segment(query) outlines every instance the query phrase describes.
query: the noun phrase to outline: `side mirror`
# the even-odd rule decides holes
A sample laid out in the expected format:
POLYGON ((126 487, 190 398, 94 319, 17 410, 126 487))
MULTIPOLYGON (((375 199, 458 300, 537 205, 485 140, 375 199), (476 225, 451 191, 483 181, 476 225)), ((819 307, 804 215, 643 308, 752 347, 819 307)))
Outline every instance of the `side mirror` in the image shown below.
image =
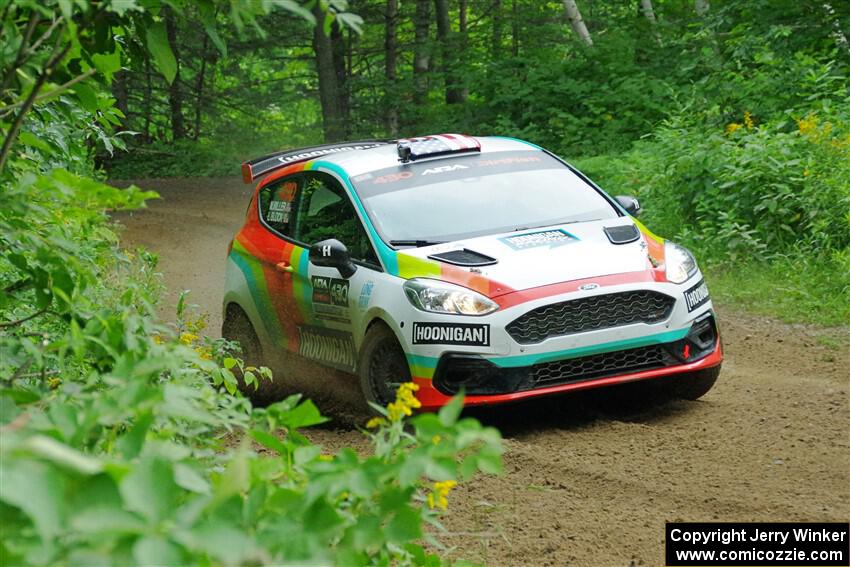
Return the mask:
POLYGON ((357 267, 352 261, 346 246, 336 239, 326 239, 312 245, 309 251, 309 261, 316 266, 328 267, 332 267, 337 269, 343 278, 349 278, 356 272, 357 267))
POLYGON ((618 196, 614 199, 632 216, 638 216, 641 211, 641 207, 639 202, 637 198, 629 196, 618 196))

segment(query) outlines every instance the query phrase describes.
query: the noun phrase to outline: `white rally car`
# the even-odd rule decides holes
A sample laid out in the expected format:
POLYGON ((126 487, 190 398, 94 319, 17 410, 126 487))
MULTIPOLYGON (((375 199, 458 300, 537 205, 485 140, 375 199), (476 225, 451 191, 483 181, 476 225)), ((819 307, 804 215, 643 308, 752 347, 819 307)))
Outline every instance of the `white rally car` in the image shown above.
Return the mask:
POLYGON ((245 358, 282 369, 278 379, 286 380, 287 369, 306 360, 357 375, 366 399, 383 404, 393 399, 397 384, 414 380, 424 409, 438 408, 458 391, 465 391, 467 405, 498 403, 568 391, 664 377, 679 396, 694 399, 709 391, 719 374, 722 358, 720 338, 707 287, 692 255, 682 247, 654 235, 635 219, 640 207, 634 198, 609 196, 573 167, 540 147, 516 139, 445 134, 397 141, 372 140, 314 147, 271 155, 242 164, 246 183, 265 175, 255 190, 242 227, 231 244, 227 263, 223 336, 241 342, 245 358))

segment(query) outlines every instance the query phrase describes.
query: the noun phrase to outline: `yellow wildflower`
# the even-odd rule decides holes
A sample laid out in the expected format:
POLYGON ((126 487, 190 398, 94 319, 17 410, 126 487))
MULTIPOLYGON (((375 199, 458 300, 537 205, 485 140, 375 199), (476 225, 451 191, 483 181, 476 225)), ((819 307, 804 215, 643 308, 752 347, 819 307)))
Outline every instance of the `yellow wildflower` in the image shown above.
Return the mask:
POLYGON ((162 336, 158 334, 156 334, 152 336, 152 338, 155 344, 161 344, 164 342, 162 336))
POLYGON ((808 169, 804 169, 803 173, 804 177, 808 177, 810 174, 810 170, 808 169))
POLYGON ((817 116, 813 114, 809 114, 804 118, 796 120, 798 127, 800 133, 806 136, 813 134, 817 130, 818 120, 817 116))
POLYGON ((751 115, 749 111, 745 111, 744 116, 744 122, 748 130, 752 130, 754 126, 753 120, 751 115))
POLYGON ((733 134, 743 126, 739 123, 733 122, 726 126, 726 133, 727 135, 731 135, 733 134))
POLYGON ((189 345, 198 339, 197 335, 189 332, 185 332, 180 335, 179 339, 181 343, 185 345, 189 345))
POLYGON ((194 349, 199 355, 201 359, 206 360, 212 360, 212 352, 209 347, 201 346, 196 346, 194 349))
POLYGON ((429 507, 432 509, 438 507, 446 511, 448 504, 448 496, 450 492, 457 484, 457 482, 453 480, 446 480, 448 481, 436 482, 433 485, 433 490, 428 495, 427 499, 429 507))
POLYGON ((419 391, 419 386, 411 381, 400 385, 396 394, 396 400, 387 406, 390 421, 399 421, 404 416, 412 416, 412 409, 417 409, 421 407, 421 403, 415 396, 414 392, 419 391))
POLYGON ((432 438, 432 444, 437 445, 435 444, 439 444, 441 440, 441 436, 439 435, 434 435, 432 438))
POLYGON ((373 417, 366 422, 366 428, 376 428, 387 424, 387 421, 382 417, 373 417))
POLYGON ((47 380, 48 385, 51 389, 55 389, 58 388, 62 381, 60 378, 56 377, 52 377, 47 380))

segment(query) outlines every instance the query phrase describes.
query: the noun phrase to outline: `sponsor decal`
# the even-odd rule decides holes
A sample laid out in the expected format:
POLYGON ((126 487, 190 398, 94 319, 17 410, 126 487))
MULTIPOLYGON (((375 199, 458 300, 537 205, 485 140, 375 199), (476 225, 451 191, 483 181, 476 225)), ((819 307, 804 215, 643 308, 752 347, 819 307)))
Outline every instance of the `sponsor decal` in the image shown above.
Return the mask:
POLYGON ((431 323, 414 322, 413 329, 413 344, 437 344, 471 346, 490 346, 490 324, 475 324, 431 323))
POLYGON ((538 157, 529 156, 527 157, 511 157, 496 159, 490 159, 479 161, 477 165, 480 167, 526 163, 539 162, 543 161, 538 157))
POLYGON ((349 322, 348 308, 349 304, 348 298, 350 281, 342 279, 319 276, 312 276, 311 280, 313 289, 312 298, 313 308, 317 317, 344 322, 349 322))
POLYGON ((391 183, 411 178, 415 175, 410 171, 403 171, 403 172, 387 174, 388 175, 382 175, 374 179, 373 184, 380 184, 391 183))
POLYGON ((551 248, 577 241, 578 239, 564 230, 560 229, 548 230, 501 238, 500 240, 515 250, 522 250, 544 246, 548 246, 551 248))
POLYGON ((704 280, 700 280, 697 284, 684 292, 684 295, 688 312, 692 311, 704 304, 710 299, 707 285, 704 280))
POLYGON ((304 357, 341 370, 353 371, 356 364, 356 353, 353 341, 350 334, 317 327, 298 326, 300 340, 299 347, 299 355, 304 357))
POLYGON ((313 287, 313 302, 317 303, 344 307, 348 307, 348 302, 349 280, 319 276, 314 276, 311 278, 313 287))
POLYGON ((427 169, 423 171, 420 175, 424 176, 426 175, 430 175, 449 172, 466 169, 470 169, 466 166, 457 164, 455 165, 451 165, 432 168, 427 169))
POLYGON ((586 291, 594 290, 599 288, 601 286, 597 283, 589 283, 579 286, 579 290, 586 291))
POLYGON ((366 149, 377 147, 384 144, 378 143, 374 144, 341 146, 314 150, 293 155, 279 156, 275 159, 282 163, 289 163, 294 161, 298 161, 313 157, 317 157, 334 153, 353 150, 366 149))
POLYGON ((360 295, 359 296, 358 305, 359 309, 364 310, 368 307, 374 286, 374 281, 368 281, 362 286, 360 295))

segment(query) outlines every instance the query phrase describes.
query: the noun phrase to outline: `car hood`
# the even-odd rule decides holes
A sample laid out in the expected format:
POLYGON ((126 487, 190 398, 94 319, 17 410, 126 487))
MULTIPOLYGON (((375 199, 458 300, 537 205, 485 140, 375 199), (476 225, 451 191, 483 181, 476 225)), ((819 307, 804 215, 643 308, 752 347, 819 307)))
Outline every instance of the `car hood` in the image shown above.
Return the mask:
MULTIPOLYGON (((485 236, 425 247, 406 249, 397 252, 403 277, 432 277, 467 286, 491 296, 553 284, 622 273, 654 270, 663 262, 663 242, 630 217, 553 226, 485 236), (456 265, 457 258, 451 252, 466 250, 496 261, 490 265, 468 266, 456 265), (605 231, 617 227, 635 227, 638 231, 638 239, 622 244, 614 244, 605 231)), ((487 258, 478 258, 483 264, 487 258)))

